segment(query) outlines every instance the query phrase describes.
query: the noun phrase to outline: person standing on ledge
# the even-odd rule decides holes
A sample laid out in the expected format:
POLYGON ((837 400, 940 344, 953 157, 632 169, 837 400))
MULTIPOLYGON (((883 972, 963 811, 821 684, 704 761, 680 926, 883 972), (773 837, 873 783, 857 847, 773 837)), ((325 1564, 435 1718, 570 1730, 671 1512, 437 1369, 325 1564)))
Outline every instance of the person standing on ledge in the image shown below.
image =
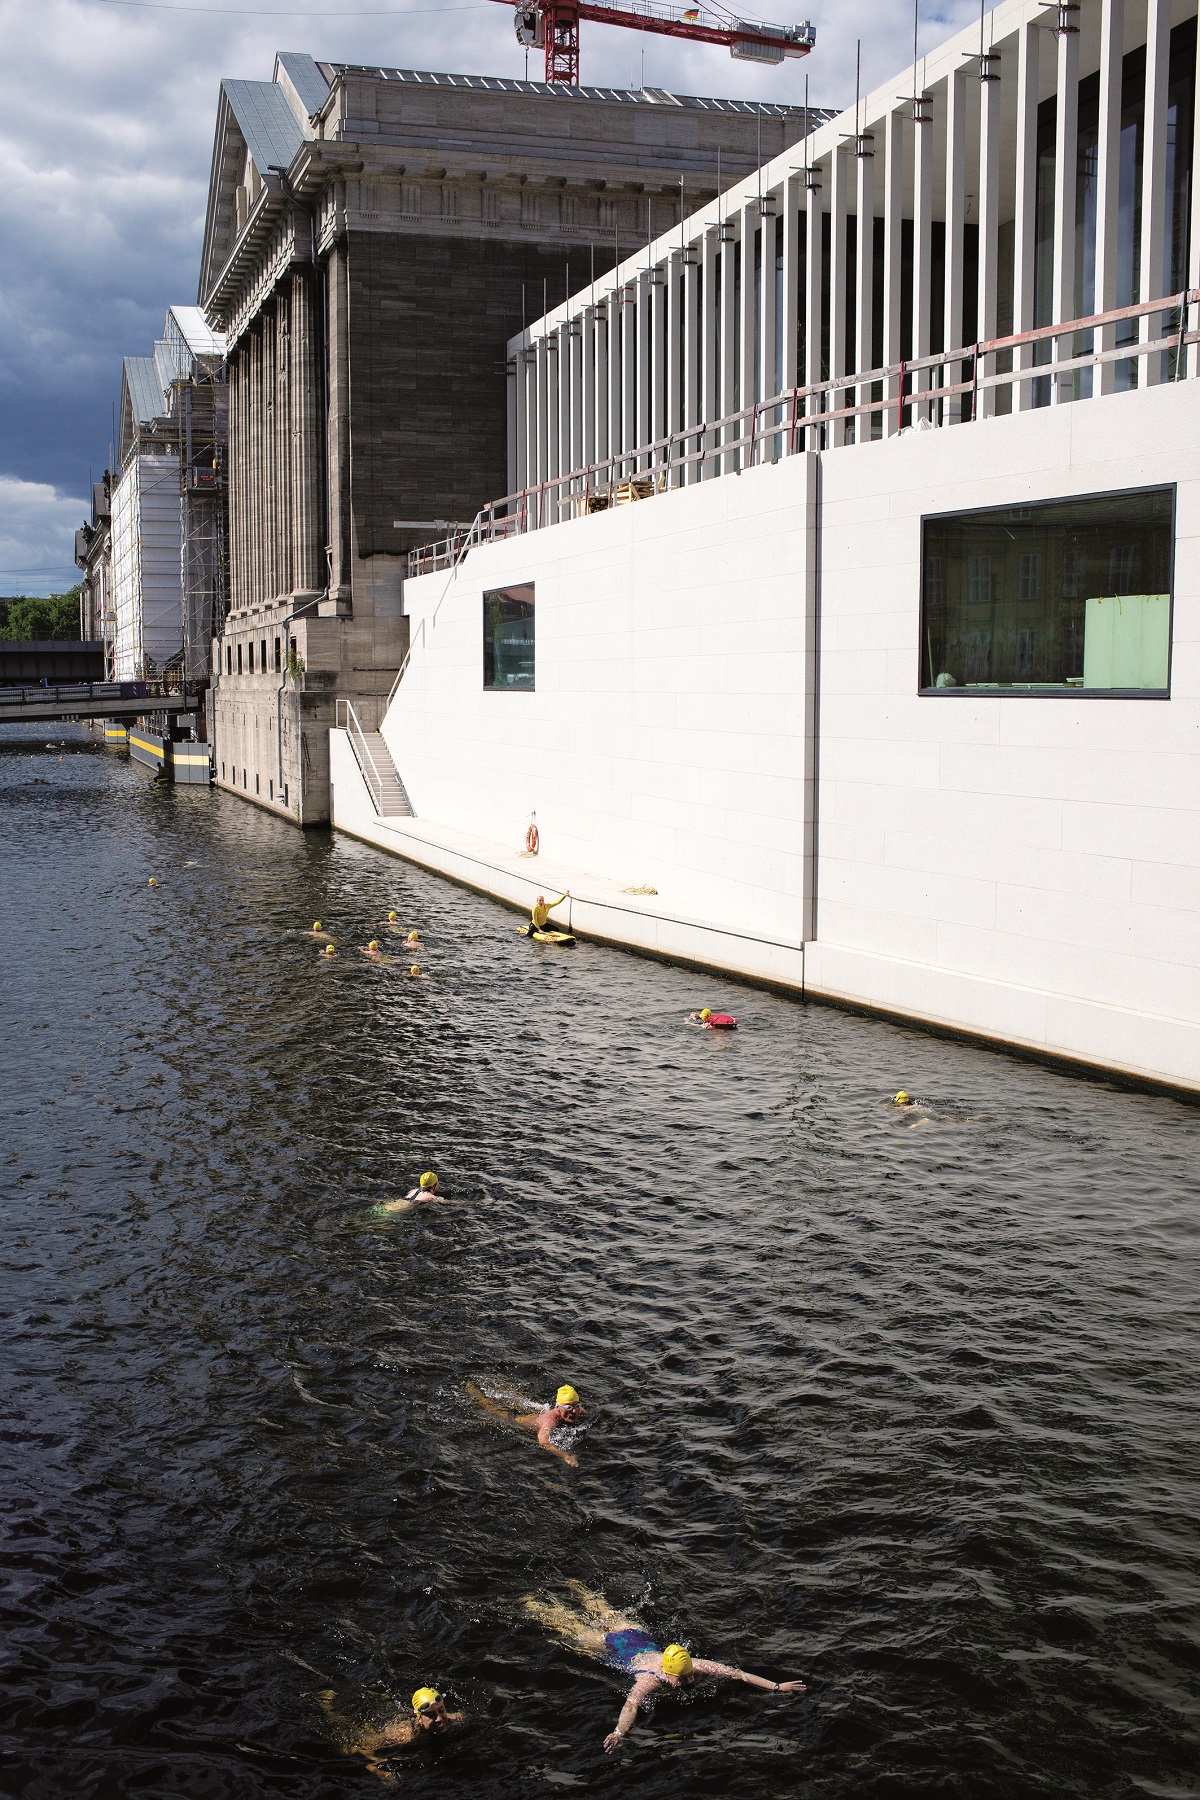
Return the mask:
POLYGON ((555 900, 547 902, 542 894, 538 895, 536 903, 531 909, 531 926, 534 931, 544 931, 547 927, 550 912, 569 897, 569 890, 561 895, 555 900))

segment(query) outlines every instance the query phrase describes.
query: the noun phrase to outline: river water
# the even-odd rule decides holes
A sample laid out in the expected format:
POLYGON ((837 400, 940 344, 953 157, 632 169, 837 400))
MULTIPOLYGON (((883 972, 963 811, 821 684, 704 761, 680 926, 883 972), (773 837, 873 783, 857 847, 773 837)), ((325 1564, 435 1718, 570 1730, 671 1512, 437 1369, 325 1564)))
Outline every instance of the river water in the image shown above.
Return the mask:
POLYGON ((13 1796, 377 1794, 378 1778, 337 1748, 316 1696, 368 1724, 430 1680, 475 1715, 462 1738, 394 1760, 408 1795, 871 1796, 1176 1796, 1198 1792, 1198 1111, 1179 1103, 590 946, 544 951, 517 937, 511 912, 345 838, 299 834, 236 799, 166 786, 70 729, 0 743, 0 891, 3 895, 4 1224, 0 1310, 4 1397, 2 1793, 13 1796), (668 1640, 810 1690, 788 1699, 737 1687, 658 1707, 615 1760, 600 1751, 624 1693, 621 1677, 546 1640, 519 1604, 580 1579, 668 1640), (576 1473, 471 1406, 465 1381, 506 1382, 538 1397, 571 1380, 592 1408, 576 1473), (354 955, 392 908, 426 937, 424 983, 354 955), (385 1219, 370 1212, 429 1166, 464 1205, 385 1219), (682 1015, 705 1002, 737 1012, 742 1029, 727 1040, 686 1028, 682 1015), (901 1084, 932 1106, 915 1128, 885 1103, 901 1084), (331 960, 300 932, 318 916, 344 943, 331 960))

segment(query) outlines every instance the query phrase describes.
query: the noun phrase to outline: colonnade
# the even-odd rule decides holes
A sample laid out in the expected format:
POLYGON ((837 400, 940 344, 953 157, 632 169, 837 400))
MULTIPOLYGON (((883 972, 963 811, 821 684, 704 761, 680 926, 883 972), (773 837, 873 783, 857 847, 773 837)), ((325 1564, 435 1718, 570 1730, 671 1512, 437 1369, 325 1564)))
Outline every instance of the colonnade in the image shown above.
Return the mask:
POLYGON ((1180 325, 1176 314, 1128 309, 1200 285, 1200 134, 1192 131, 1196 78, 1196 0, 1089 0, 1081 5, 1012 0, 826 125, 529 328, 510 344, 510 488, 514 493, 552 483, 552 517, 617 480, 690 481, 730 472, 752 460, 891 434, 923 417, 936 424, 1074 399, 1193 372, 1196 351, 1165 341, 1180 325), (1125 317, 975 355, 975 345, 1121 309, 1125 317), (1081 92, 1093 124, 1081 133, 1081 92))

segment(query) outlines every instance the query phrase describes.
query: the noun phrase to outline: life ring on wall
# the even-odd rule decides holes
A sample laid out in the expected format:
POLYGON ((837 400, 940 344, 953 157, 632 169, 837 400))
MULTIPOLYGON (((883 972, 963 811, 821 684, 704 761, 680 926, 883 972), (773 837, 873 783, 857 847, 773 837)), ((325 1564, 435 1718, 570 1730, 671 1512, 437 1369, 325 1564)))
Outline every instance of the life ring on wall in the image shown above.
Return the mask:
POLYGON ((525 849, 528 854, 535 856, 538 852, 540 839, 536 823, 531 820, 525 836, 525 849))

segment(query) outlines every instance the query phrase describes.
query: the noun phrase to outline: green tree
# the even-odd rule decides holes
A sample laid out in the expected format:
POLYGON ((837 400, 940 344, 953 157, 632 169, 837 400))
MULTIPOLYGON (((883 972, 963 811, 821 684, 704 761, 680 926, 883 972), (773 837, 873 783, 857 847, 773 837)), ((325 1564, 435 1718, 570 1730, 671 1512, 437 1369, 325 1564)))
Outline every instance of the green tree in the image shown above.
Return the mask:
POLYGON ((7 641, 54 640, 79 640, 79 606, 80 588, 76 586, 67 592, 46 597, 19 597, 10 599, 5 606, 6 617, 0 622, 0 637, 7 641))

